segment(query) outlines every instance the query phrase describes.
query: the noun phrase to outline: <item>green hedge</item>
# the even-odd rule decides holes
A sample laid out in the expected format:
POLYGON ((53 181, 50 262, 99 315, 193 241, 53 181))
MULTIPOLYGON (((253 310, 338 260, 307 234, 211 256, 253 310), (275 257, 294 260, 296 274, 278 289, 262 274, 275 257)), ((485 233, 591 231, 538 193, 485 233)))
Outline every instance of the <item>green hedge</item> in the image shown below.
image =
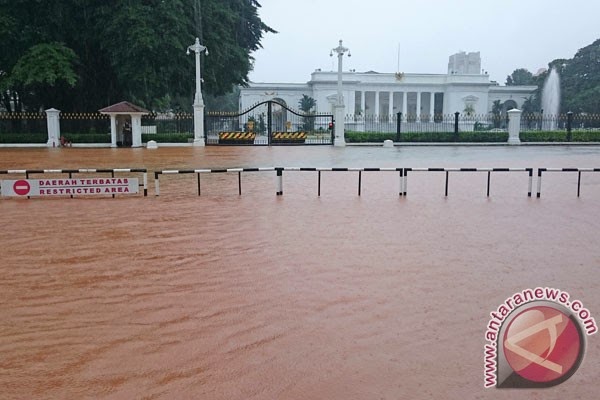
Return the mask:
MULTIPOLYGON (((488 142, 508 142, 508 132, 495 132, 459 132, 458 136, 453 132, 402 132, 400 135, 400 142, 466 142, 471 143, 488 142)), ((347 131, 345 134, 346 141, 352 143, 362 143, 369 142, 378 143, 388 140, 396 141, 397 137, 396 133, 364 132, 347 131)))
MULTIPOLYGON (((526 142, 567 142, 567 131, 522 131, 520 134, 521 141, 526 142)), ((571 136, 571 142, 600 142, 600 131, 572 131, 571 136)))
POLYGON ((572 131, 572 141, 581 142, 600 142, 600 131, 572 131))
POLYGON ((345 141, 353 143, 376 142, 382 142, 389 139, 395 141, 396 139, 396 133, 366 132, 346 131, 345 134, 345 141))
POLYGON ((159 133, 155 134, 142 134, 142 142, 146 143, 151 140, 153 140, 159 143, 188 143, 190 138, 191 139, 195 138, 193 133, 159 133))
POLYGON ((107 143, 111 143, 111 135, 108 133, 62 133, 66 140, 71 142, 73 144, 77 144, 79 143, 84 144, 107 143))
POLYGON ((43 132, 44 133, 0 133, 0 143, 6 144, 10 144, 39 143, 47 143, 48 137, 47 133, 43 132))

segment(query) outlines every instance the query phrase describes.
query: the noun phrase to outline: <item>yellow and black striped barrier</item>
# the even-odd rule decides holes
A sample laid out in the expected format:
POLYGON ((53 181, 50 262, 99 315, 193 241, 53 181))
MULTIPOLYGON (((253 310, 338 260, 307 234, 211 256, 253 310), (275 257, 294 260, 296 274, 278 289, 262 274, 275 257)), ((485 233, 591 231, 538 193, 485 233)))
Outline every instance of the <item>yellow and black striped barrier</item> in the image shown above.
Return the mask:
POLYGON ((219 144, 254 144, 254 142, 256 135, 254 132, 241 132, 219 132, 219 144))
POLYGON ((274 143, 304 143, 307 137, 306 132, 273 132, 272 141, 274 143))

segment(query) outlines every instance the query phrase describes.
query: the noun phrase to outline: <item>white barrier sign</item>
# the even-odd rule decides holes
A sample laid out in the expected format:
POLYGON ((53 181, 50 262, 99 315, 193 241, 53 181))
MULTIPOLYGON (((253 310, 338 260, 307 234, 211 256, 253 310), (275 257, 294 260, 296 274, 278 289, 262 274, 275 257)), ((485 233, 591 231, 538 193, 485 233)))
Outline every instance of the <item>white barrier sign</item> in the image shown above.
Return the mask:
POLYGON ((139 193, 139 184, 137 178, 67 178, 63 179, 32 179, 6 180, 0 181, 1 196, 8 197, 39 196, 37 197, 54 196, 77 195, 101 195, 124 194, 135 194, 139 193))

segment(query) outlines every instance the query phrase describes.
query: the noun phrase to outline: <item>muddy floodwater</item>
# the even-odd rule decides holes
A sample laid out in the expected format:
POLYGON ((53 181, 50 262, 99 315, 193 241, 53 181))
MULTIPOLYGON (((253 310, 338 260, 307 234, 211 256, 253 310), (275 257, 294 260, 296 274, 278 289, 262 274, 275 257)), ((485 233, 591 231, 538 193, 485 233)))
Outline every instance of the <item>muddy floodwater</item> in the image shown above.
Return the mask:
POLYGON ((492 173, 490 198, 486 197, 487 173, 449 173, 449 197, 444 196, 445 173, 412 172, 408 178, 408 196, 398 196, 399 176, 394 172, 363 172, 361 197, 357 195, 358 172, 323 172, 321 196, 317 196, 317 172, 284 172, 284 196, 276 196, 275 172, 242 173, 242 196, 238 195, 238 174, 203 174, 200 198, 195 175, 160 175, 160 196, 154 196, 154 170, 171 169, 292 166, 325 167, 600 167, 600 147, 515 147, 406 147, 390 149, 370 147, 232 147, 133 149, 0 149, 0 169, 147 168, 149 172, 149 197, 18 199, 0 197, 0 399, 596 399, 600 372, 600 335, 588 336, 586 354, 580 369, 567 381, 550 389, 501 390, 484 388, 484 336, 491 314, 507 297, 526 288, 549 287, 562 289, 578 300, 600 321, 600 173, 582 173, 581 196, 577 198, 577 173, 544 173, 541 198, 527 197, 528 177, 524 172, 492 173))

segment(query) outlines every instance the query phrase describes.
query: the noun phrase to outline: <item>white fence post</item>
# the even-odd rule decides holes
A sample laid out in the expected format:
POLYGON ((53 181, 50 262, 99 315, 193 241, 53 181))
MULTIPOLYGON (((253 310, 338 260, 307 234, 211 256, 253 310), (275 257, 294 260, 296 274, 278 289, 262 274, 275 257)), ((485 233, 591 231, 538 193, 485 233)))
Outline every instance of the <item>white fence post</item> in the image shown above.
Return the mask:
POLYGON ((47 113, 47 124, 48 136, 47 147, 59 147, 60 143, 60 122, 59 115, 61 111, 53 108, 44 111, 47 113))
POLYGON ((512 109, 507 112, 508 113, 509 121, 508 129, 509 133, 508 144, 517 145, 521 143, 519 136, 520 132, 521 118, 522 111, 517 109, 512 109))
POLYGON ((342 147, 346 145, 345 138, 345 105, 334 105, 335 114, 334 135, 334 146, 342 147))

